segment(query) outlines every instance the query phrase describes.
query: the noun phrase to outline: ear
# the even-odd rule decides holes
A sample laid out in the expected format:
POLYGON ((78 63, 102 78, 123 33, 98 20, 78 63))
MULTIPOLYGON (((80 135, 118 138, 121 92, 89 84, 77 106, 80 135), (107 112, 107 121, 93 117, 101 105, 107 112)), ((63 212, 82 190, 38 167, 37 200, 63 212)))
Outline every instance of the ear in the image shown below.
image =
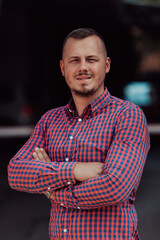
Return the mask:
POLYGON ((108 56, 106 59, 106 73, 109 73, 110 70, 111 60, 108 56))
POLYGON ((60 67, 62 75, 63 77, 64 75, 64 65, 63 60, 60 60, 60 67))

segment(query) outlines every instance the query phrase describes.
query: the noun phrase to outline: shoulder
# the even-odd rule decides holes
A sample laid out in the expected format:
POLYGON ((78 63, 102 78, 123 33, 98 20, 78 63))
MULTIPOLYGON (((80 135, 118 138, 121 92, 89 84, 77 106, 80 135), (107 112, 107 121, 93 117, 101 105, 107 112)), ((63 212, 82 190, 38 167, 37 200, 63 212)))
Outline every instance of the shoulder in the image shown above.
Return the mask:
POLYGON ((141 108, 137 105, 129 101, 125 100, 112 96, 111 97, 111 101, 110 103, 114 113, 115 113, 116 119, 116 125, 122 126, 125 125, 126 127, 130 125, 139 126, 147 126, 147 121, 145 116, 141 108))
POLYGON ((43 114, 38 123, 39 124, 40 124, 44 126, 48 125, 54 122, 56 122, 63 117, 64 113, 64 109, 65 107, 63 106, 61 107, 60 107, 48 110, 47 112, 43 114))
POLYGON ((122 129, 126 131, 130 134, 136 135, 137 134, 142 137, 148 135, 148 131, 147 122, 146 118, 141 108, 137 105, 129 101, 120 99, 115 97, 113 97, 113 104, 116 105, 117 110, 118 112, 116 122, 116 129, 118 132, 121 128, 122 129))
POLYGON ((138 112, 142 114, 144 114, 141 108, 137 105, 127 100, 125 100, 118 98, 114 96, 111 96, 111 103, 110 103, 113 107, 114 108, 120 113, 118 114, 124 114, 126 112, 138 112))
POLYGON ((51 117, 55 117, 60 115, 64 112, 64 108, 66 107, 63 106, 61 107, 60 107, 52 109, 49 110, 42 115, 42 118, 46 119, 51 117))

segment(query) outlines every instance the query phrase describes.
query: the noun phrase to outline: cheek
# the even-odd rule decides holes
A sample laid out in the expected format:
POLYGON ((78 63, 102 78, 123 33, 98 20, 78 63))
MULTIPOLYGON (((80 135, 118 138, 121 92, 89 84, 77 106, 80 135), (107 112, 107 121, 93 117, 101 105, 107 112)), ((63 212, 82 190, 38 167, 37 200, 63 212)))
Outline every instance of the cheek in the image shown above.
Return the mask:
POLYGON ((63 76, 64 76, 66 80, 68 79, 70 71, 69 72, 68 68, 64 68, 64 72, 63 76))
POLYGON ((101 67, 97 67, 93 69, 93 73, 96 75, 101 77, 105 75, 106 73, 106 69, 104 66, 102 69, 102 65, 101 67))
POLYGON ((66 65, 68 66, 65 66, 64 70, 65 76, 72 75, 72 74, 74 70, 74 68, 69 65, 70 66, 66 65))
POLYGON ((71 82, 75 77, 77 73, 77 68, 75 67, 68 67, 65 72, 65 73, 64 77, 65 75, 66 80, 71 82))
POLYGON ((65 76, 65 80, 67 84, 67 85, 71 85, 72 83, 72 81, 73 77, 70 71, 65 71, 64 78, 65 76))

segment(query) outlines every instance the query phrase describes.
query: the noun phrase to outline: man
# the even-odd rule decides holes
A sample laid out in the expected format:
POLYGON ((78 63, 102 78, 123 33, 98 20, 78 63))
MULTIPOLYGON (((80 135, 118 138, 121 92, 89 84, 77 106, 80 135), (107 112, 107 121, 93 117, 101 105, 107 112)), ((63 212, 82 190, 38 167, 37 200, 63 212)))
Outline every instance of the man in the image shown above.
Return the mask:
POLYGON ((10 162, 8 167, 9 181, 10 186, 15 189, 32 193, 46 194, 50 199, 52 204, 49 228, 49 235, 51 240, 56 239, 107 240, 108 239, 139 239, 137 228, 137 217, 134 205, 135 196, 141 177, 150 144, 147 124, 144 115, 138 106, 126 101, 111 96, 104 84, 105 76, 110 70, 110 59, 107 55, 105 44, 102 37, 93 29, 77 29, 70 33, 65 39, 60 64, 61 71, 71 91, 72 99, 66 106, 50 110, 42 117, 36 126, 32 135, 28 141, 10 162))

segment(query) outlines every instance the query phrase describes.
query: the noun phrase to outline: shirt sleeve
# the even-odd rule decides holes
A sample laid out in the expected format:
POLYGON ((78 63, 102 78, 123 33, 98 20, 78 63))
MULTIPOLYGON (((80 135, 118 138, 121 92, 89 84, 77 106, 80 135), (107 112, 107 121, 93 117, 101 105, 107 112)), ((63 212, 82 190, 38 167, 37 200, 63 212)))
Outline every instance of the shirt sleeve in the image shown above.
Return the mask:
POLYGON ((32 157, 33 152, 35 147, 44 148, 47 152, 46 145, 46 116, 45 114, 37 124, 34 130, 32 135, 25 145, 21 148, 17 154, 13 157, 8 165, 8 179, 10 187, 17 190, 22 191, 33 193, 44 193, 49 190, 52 191, 59 188, 63 187, 70 183, 74 184, 76 181, 73 174, 73 168, 76 163, 72 162, 68 163, 69 162, 62 162, 58 163, 54 162, 49 163, 36 160, 32 157))
POLYGON ((53 194, 54 201, 58 204, 60 204, 67 208, 77 209, 91 209, 100 207, 120 204, 130 198, 132 193, 137 191, 138 186, 140 181, 144 166, 145 162, 150 146, 150 142, 148 130, 146 120, 142 110, 136 106, 122 111, 118 118, 115 128, 115 132, 113 138, 113 140, 107 154, 104 167, 104 171, 102 175, 98 177, 90 179, 84 182, 78 183, 74 185, 60 189, 56 190, 53 194))

